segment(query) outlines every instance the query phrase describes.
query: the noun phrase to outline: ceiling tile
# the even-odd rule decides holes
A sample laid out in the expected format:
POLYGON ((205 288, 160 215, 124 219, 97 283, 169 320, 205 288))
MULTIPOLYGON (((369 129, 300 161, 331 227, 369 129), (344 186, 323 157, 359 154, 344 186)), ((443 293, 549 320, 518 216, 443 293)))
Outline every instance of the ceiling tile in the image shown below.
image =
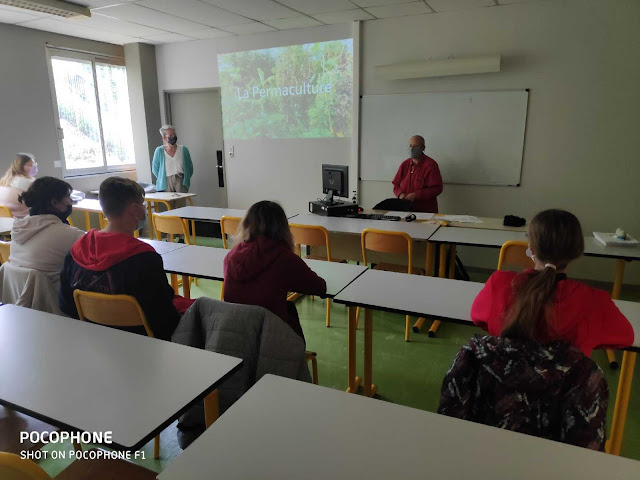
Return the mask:
POLYGON ((472 8, 481 7, 496 6, 493 0, 427 0, 427 4, 436 12, 440 12, 472 8))
POLYGON ((328 24, 332 24, 345 23, 360 20, 369 20, 375 18, 370 14, 361 9, 355 9, 346 11, 314 15, 315 18, 324 23, 328 24))
POLYGON ((166 34, 150 36, 144 38, 152 41, 157 44, 160 43, 175 43, 196 40, 192 37, 178 34, 174 33, 166 33, 166 34))
POLYGON ((274 28, 264 24, 256 22, 251 23, 243 24, 232 26, 228 26, 224 27, 224 30, 237 34, 249 34, 266 32, 275 30, 274 28))
POLYGON ((192 32, 191 31, 189 35, 198 39, 206 39, 233 36, 234 34, 232 33, 213 28, 208 29, 192 32))
POLYGON ((99 29, 136 37, 142 37, 162 34, 167 32, 163 30, 150 28, 145 26, 106 16, 96 13, 103 10, 95 11, 90 18, 82 18, 74 19, 74 22, 78 25, 86 27, 99 29))
POLYGON ((195 0, 142 0, 136 4, 146 7, 165 13, 214 27, 242 24, 251 22, 252 19, 241 16, 210 4, 195 0))
POLYGON ((361 7, 365 7, 384 6, 395 4, 407 3, 411 0, 350 0, 355 4, 361 7))
POLYGON ((299 13, 290 9, 285 6, 270 0, 201 0, 207 3, 221 7, 227 10, 252 19, 260 21, 281 18, 288 18, 296 16, 299 13))
POLYGON ((296 17, 281 19, 266 20, 265 23, 273 27, 281 30, 286 29, 300 28, 312 26, 322 25, 322 23, 310 17, 301 15, 296 17))
POLYGON ((108 16, 174 33, 183 33, 187 34, 191 31, 201 30, 204 29, 203 24, 190 21, 168 14, 130 3, 116 6, 97 9, 93 11, 97 14, 108 16))
POLYGON ((400 4, 381 6, 365 8, 367 11, 378 18, 386 18, 413 15, 418 15, 430 13, 434 11, 426 5, 423 1, 418 1, 416 2, 404 3, 400 4))
POLYGON ((84 27, 77 24, 72 20, 67 20, 63 19, 59 20, 46 18, 47 19, 38 19, 20 24, 25 27, 61 34, 121 45, 135 41, 134 37, 84 27))
POLYGON ((353 9, 355 4, 348 0, 278 0, 282 3, 300 12, 308 14, 313 14, 328 13, 353 9))
POLYGON ((31 20, 34 20, 42 17, 38 15, 29 13, 23 9, 11 8, 5 8, 1 7, 0 10, 0 23, 5 23, 14 24, 31 20))

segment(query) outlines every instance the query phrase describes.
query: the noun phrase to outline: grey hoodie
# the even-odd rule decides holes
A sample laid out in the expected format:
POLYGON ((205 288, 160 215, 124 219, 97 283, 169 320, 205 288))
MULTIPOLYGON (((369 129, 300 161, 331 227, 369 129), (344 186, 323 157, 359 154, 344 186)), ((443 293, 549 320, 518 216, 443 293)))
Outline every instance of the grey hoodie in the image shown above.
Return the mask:
POLYGON ((83 236, 84 232, 76 228, 63 223, 57 216, 48 214, 29 216, 14 221, 11 233, 10 262, 18 266, 39 270, 49 276, 56 289, 59 290, 59 277, 65 257, 76 240, 83 236))

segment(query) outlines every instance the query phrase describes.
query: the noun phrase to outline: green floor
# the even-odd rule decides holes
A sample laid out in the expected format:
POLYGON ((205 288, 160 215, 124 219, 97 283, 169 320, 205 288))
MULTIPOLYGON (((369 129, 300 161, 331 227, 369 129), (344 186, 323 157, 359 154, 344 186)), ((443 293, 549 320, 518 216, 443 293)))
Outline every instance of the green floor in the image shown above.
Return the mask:
MULTIPOLYGON (((459 349, 475 333, 481 333, 481 329, 443 323, 436 338, 430 338, 426 333, 412 334, 410 343, 404 342, 404 316, 374 311, 373 356, 373 378, 379 389, 376 398, 407 406, 430 411, 437 411, 442 379, 459 349)), ((318 298, 303 297, 296 302, 307 341, 307 349, 318 353, 319 384, 323 386, 344 390, 347 384, 347 315, 345 306, 333 304, 331 314, 331 328, 325 327, 325 301, 318 298)), ((621 455, 640 460, 640 382, 636 374, 632 392, 621 455)), ((161 471, 165 465, 180 453, 175 434, 175 426, 171 426, 161 434, 161 459, 157 461, 152 460, 152 441, 145 448, 146 460, 137 462, 156 471, 161 471)), ((610 370, 604 352, 596 351, 592 357, 601 366, 609 383, 610 393, 608 422, 610 422, 615 398, 618 372, 610 370)), ((199 285, 192 287, 192 297, 205 296, 219 299, 219 282, 200 280, 199 285)), ((55 475, 70 462, 46 460, 39 462, 51 475, 55 475)), ((362 348, 363 334, 361 326, 358 335, 358 374, 362 376, 362 348)), ((640 301, 640 294, 624 292, 623 299, 640 301)), ((217 242, 199 238, 197 243, 217 246, 217 242)), ((474 275, 473 280, 484 281, 487 275, 474 275)), ((618 352, 619 361, 622 355, 618 352)))

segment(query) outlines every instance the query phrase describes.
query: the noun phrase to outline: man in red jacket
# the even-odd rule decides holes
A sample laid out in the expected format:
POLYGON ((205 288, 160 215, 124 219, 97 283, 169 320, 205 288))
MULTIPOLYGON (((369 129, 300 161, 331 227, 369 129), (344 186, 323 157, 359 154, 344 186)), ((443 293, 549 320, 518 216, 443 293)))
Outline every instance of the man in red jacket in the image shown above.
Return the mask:
POLYGON ((416 135, 409 139, 409 146, 411 157, 402 162, 393 180, 394 194, 398 199, 405 199, 413 203, 413 211, 434 213, 438 212, 437 196, 443 191, 443 184, 438 165, 434 160, 423 153, 425 148, 425 141, 422 136, 416 135))

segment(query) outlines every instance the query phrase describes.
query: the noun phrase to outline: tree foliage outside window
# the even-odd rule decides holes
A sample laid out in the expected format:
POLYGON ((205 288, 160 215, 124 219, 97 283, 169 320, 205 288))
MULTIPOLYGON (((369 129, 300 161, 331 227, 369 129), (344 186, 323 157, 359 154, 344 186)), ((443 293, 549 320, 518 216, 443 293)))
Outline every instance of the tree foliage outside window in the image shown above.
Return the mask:
POLYGON ((51 55, 51 69, 57 107, 64 163, 64 170, 67 175, 95 173, 132 167, 135 161, 128 92, 126 70, 125 66, 101 61, 88 55, 73 55, 68 57, 55 55, 51 55))

